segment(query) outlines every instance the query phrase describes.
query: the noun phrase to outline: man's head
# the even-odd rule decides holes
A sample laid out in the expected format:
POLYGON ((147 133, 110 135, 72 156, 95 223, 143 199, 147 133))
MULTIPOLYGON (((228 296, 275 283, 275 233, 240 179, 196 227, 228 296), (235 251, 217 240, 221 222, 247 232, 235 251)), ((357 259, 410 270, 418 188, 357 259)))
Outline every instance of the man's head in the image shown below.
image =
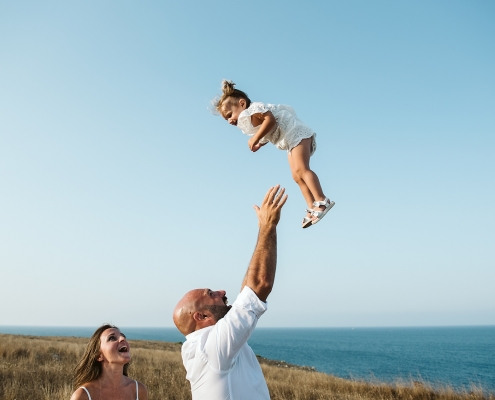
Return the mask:
POLYGON ((226 292, 222 290, 218 291, 213 291, 209 289, 195 289, 186 293, 176 306, 173 313, 173 319, 176 326, 182 334, 186 335, 197 330, 216 324, 217 321, 225 316, 232 306, 227 306, 227 301, 226 292))

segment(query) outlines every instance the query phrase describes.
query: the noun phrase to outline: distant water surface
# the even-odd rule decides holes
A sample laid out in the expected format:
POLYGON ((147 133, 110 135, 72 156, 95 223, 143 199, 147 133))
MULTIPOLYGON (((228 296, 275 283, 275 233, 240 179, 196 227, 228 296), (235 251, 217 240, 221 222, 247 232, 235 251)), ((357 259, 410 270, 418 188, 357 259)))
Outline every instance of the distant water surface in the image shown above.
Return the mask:
POLYGON ((464 388, 469 389, 471 384, 478 384, 491 392, 495 392, 495 326, 489 327, 382 328, 284 329, 258 329, 252 336, 250 344, 255 352, 268 358, 287 361, 294 364, 314 366, 320 371, 344 378, 350 378, 393 382, 400 378, 426 381, 435 384, 448 384, 458 389, 464 388))
MULTIPOLYGON (((248 342, 256 353, 269 359, 282 360, 293 364, 313 366, 319 371, 346 378, 393 382, 399 379, 409 379, 425 381, 434 384, 448 384, 457 389, 470 389, 472 384, 478 385, 495 394, 495 326, 480 327, 383 328, 257 328, 248 342)), ((14 327, 0 326, 0 333, 48 336, 68 336, 89 337, 94 331, 95 327, 14 327)), ((182 342, 185 338, 174 328, 122 328, 129 339, 157 340, 171 342, 182 342)))

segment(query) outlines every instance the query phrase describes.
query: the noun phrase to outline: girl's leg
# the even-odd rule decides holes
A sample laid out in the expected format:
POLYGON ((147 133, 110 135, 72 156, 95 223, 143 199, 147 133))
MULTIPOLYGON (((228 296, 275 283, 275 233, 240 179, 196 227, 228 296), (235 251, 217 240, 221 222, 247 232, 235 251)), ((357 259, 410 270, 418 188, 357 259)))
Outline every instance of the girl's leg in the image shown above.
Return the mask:
MULTIPOLYGON (((289 152, 288 157, 289 165, 291 169, 293 179, 298 185, 299 186, 304 198, 305 199, 307 203, 308 209, 312 209, 313 207, 313 203, 315 200, 310 190, 302 178, 295 172, 296 170, 296 166, 293 158, 289 152)), ((308 216, 309 218, 309 213, 308 216)))
MULTIPOLYGON (((294 179, 299 186, 305 199, 308 203, 310 209, 313 207, 313 201, 321 201, 325 199, 325 196, 323 192, 317 175, 310 169, 309 165, 311 150, 312 138, 303 139, 296 147, 294 147, 288 155, 289 163, 292 173, 294 179)), ((323 209, 326 207, 322 206, 319 208, 323 209)))

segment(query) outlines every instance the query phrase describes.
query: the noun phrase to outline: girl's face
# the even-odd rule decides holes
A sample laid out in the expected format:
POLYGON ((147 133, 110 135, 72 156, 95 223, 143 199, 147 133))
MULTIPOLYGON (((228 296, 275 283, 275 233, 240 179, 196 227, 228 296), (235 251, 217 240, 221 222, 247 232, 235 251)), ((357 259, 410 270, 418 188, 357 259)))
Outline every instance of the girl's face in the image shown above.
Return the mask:
POLYGON ((245 99, 239 99, 237 103, 229 101, 227 100, 222 107, 222 111, 221 113, 225 120, 227 120, 229 124, 236 126, 237 124, 238 118, 241 112, 246 109, 246 103, 245 99))
POLYGON ((113 363, 118 363, 125 364, 129 362, 131 358, 130 353, 130 346, 126 339, 125 335, 116 328, 108 328, 100 335, 100 354, 98 361, 113 363))

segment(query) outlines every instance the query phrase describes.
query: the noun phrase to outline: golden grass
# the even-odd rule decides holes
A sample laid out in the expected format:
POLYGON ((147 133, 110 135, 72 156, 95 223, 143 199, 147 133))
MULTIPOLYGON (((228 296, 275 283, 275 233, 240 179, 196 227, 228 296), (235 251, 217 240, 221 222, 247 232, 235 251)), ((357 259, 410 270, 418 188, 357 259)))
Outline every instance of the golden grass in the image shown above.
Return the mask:
MULTIPOLYGON (((72 370, 81 356, 88 339, 60 337, 38 337, 0 334, 0 400, 56 400, 69 399, 73 390, 72 383, 72 370)), ((389 399, 406 400, 495 400, 495 395, 483 394, 481 388, 474 387, 468 392, 457 392, 449 388, 434 389, 427 384, 404 382, 391 385, 345 380, 321 373, 307 371, 287 366, 277 366, 267 360, 261 360, 262 368, 268 384, 272 400, 321 400, 325 399, 348 400, 385 400, 389 399)), ((185 374, 180 355, 180 344, 150 341, 131 341, 132 353, 132 365, 129 370, 130 376, 142 382, 147 386, 150 399, 163 399, 184 400, 191 399, 189 383, 185 380, 185 374)))

